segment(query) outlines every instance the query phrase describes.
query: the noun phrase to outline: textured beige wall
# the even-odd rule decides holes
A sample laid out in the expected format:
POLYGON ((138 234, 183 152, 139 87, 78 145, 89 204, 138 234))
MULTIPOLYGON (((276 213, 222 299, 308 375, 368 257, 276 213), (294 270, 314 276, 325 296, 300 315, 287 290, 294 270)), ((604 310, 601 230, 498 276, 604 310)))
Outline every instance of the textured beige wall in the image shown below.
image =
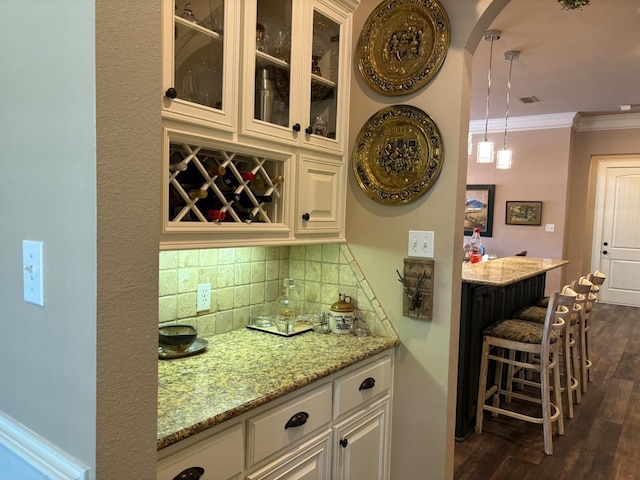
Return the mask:
MULTIPOLYGON (((153 0, 136 1, 111 0, 96 3, 96 63, 97 177, 90 179, 97 184, 97 204, 95 224, 97 231, 97 264, 88 261, 86 268, 97 270, 96 358, 96 479, 155 479, 157 398, 158 247, 160 227, 161 127, 160 123, 161 91, 161 47, 160 2, 153 0)), ((91 325, 94 319, 87 315, 86 323, 91 325)))
MULTIPOLYGON (((401 340, 396 359, 392 438, 391 479, 444 478, 453 477, 455 386, 457 376, 458 326, 461 281, 462 239, 463 193, 466 176, 466 136, 469 118, 468 96, 471 55, 492 18, 506 2, 443 0, 452 28, 451 44, 442 68, 432 82, 416 93, 399 97, 387 97, 375 93, 364 83, 355 64, 352 75, 352 85, 349 144, 351 148, 358 133, 369 117, 385 106, 397 104, 415 105, 431 116, 442 134, 445 152, 443 169, 436 183, 423 197, 408 205, 396 206, 377 204, 361 191, 350 170, 347 197, 346 235, 348 244, 399 335, 401 340), (402 316, 402 292, 394 270, 401 269, 407 253, 408 230, 431 230, 435 232, 435 279, 432 321, 416 320, 402 316), (478 20, 488 6, 492 11, 478 20)), ((364 22, 379 2, 375 0, 364 0, 357 9, 354 18, 354 47, 364 22)))

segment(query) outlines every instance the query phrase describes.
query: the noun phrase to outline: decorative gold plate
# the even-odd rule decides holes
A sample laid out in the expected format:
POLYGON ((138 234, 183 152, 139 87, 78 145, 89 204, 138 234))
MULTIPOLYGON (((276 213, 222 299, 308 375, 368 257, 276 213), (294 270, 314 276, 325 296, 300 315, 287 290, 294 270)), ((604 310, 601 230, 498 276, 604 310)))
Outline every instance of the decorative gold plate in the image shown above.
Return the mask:
POLYGON ((442 5, 436 0, 386 0, 373 11, 365 23, 358 42, 357 53, 359 70, 368 85, 379 93, 390 96, 412 93, 426 85, 435 75, 443 64, 450 42, 450 27, 448 17, 442 5))
POLYGON ((424 112, 418 108, 406 105, 396 105, 382 109, 371 117, 358 134, 352 156, 353 171, 362 190, 375 201, 386 204, 405 204, 414 201, 431 188, 440 173, 444 158, 444 150, 440 133, 432 119, 424 112))

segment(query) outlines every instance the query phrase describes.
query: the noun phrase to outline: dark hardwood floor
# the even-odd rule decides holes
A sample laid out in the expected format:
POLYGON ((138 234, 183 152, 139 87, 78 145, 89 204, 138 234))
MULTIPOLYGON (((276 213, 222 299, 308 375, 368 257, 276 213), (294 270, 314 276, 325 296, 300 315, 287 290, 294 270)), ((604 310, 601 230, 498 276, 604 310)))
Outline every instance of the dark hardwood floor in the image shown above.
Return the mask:
POLYGON ((592 328, 594 369, 594 381, 590 383, 580 405, 576 405, 573 419, 565 418, 565 436, 553 436, 554 455, 544 455, 543 446, 542 426, 503 417, 493 418, 489 415, 485 416, 482 435, 473 434, 466 440, 455 444, 455 479, 464 480, 538 479, 601 480, 640 480, 640 308, 597 303, 592 313, 592 328))

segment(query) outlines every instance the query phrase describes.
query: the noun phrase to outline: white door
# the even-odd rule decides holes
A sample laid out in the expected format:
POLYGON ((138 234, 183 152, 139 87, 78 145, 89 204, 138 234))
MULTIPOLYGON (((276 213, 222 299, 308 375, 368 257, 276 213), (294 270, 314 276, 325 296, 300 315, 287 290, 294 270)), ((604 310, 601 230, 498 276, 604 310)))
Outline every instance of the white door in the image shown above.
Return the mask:
POLYGON ((599 297, 601 302, 627 305, 640 306, 640 158, 626 160, 608 160, 599 162, 597 182, 592 270, 599 269, 607 275, 607 279, 601 289, 599 297))

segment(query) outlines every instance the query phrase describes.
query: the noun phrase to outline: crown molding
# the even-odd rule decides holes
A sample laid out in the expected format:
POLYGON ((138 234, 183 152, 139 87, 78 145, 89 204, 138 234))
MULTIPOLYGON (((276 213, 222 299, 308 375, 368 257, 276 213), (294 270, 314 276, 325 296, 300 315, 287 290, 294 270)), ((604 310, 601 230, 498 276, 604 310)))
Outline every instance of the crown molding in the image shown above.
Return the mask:
POLYGON ((623 114, 604 115, 592 116, 581 116, 575 130, 579 132, 588 131, 608 130, 631 129, 636 129, 640 128, 640 113, 627 113, 623 114))
MULTIPOLYGON (((583 116, 576 112, 565 112, 565 113, 525 116, 508 118, 508 132, 519 131, 565 128, 572 128, 578 132, 603 130, 636 129, 640 128, 640 113, 634 113, 588 116, 583 116)), ((487 133, 505 132, 505 119, 500 119, 489 119, 487 133)), ((485 120, 477 120, 469 122, 469 133, 474 134, 484 134, 485 120)))

